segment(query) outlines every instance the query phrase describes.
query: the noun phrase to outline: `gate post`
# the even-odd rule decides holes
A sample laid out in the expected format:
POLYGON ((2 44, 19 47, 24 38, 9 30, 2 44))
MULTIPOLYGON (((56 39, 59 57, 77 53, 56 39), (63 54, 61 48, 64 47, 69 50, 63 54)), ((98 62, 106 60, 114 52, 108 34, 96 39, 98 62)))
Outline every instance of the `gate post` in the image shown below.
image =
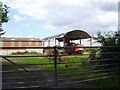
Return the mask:
POLYGON ((56 46, 54 46, 54 64, 55 76, 55 86, 57 86, 57 53, 56 46))

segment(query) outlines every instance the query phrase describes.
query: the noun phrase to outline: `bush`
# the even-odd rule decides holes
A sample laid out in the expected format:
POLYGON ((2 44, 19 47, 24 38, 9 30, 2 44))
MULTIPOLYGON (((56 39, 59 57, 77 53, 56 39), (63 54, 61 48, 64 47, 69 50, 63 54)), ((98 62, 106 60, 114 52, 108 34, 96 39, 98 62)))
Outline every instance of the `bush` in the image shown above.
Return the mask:
MULTIPOLYGON (((43 50, 44 54, 48 55, 48 57, 46 58, 48 58, 50 62, 54 60, 54 56, 51 55, 54 55, 54 48, 48 48, 43 50)), ((55 53, 59 56, 57 56, 57 61, 60 62, 61 62, 61 59, 59 55, 60 55, 61 55, 60 51, 58 51, 62 49, 56 48, 56 52, 58 53, 55 53)), ((62 47, 57 45, 56 45, 56 47, 62 47)), ((52 46, 48 46, 46 47, 50 47, 52 46)))
POLYGON ((32 54, 30 55, 37 54, 41 54, 34 51, 31 52, 27 51, 22 52, 18 51, 19 52, 13 52, 12 55, 25 55, 28 54, 26 55, 32 54))
MULTIPOLYGON (((95 41, 101 44, 103 46, 120 46, 120 30, 117 30, 119 31, 104 33, 103 35, 99 32, 98 31, 97 37, 93 37, 93 39, 97 40, 95 41)), ((113 52, 118 52, 118 54, 105 54, 103 55, 101 54, 99 58, 102 59, 109 59, 116 58, 116 61, 115 59, 111 61, 105 61, 101 63, 104 64, 111 64, 116 63, 120 64, 120 59, 119 61, 120 55, 120 48, 118 47, 113 47, 107 48, 109 47, 103 47, 105 48, 101 48, 101 53, 105 53, 110 52, 110 53, 113 52)), ((106 68, 106 66, 104 67, 105 68, 106 68)), ((111 67, 107 67, 108 68, 109 68, 111 67)))

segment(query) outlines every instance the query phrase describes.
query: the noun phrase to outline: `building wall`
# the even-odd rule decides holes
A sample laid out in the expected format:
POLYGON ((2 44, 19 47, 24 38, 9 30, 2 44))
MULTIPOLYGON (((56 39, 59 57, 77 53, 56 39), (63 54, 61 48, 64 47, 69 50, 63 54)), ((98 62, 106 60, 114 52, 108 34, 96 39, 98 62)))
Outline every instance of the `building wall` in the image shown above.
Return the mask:
MULTIPOLYGON (((25 41, 0 41, 0 47, 29 47, 27 46, 33 47, 37 47, 42 46, 42 41, 37 42, 35 41, 29 41, 31 42, 25 41)), ((44 51, 41 49, 0 49, 0 55, 5 55, 13 53, 11 52, 16 52, 20 51, 21 52, 28 51, 32 52, 33 51, 41 53, 44 51)))
POLYGON ((38 41, 40 42, 33 41, 32 43, 31 41, 29 42, 22 41, 24 42, 18 41, 4 41, 3 43, 2 41, 0 45, 3 47, 20 47, 33 46, 42 46, 42 42, 38 41))
POLYGON ((5 42, 3 42, 3 47, 11 47, 11 42, 7 41, 5 42))

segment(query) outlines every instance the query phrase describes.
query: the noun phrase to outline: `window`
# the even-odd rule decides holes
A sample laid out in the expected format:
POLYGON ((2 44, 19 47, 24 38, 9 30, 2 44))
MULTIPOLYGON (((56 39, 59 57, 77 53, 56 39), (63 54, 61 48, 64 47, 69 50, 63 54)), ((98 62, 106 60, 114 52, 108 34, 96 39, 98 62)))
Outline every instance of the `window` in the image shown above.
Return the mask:
POLYGON ((29 42, 29 45, 32 45, 32 42, 29 42))
POLYGON ((0 41, 0 47, 3 47, 3 43, 4 42, 0 41))
POLYGON ((22 47, 22 42, 18 42, 18 47, 22 47))
POLYGON ((14 47, 15 46, 13 41, 12 43, 11 41, 11 47, 14 47))
POLYGON ((40 45, 39 44, 39 42, 36 42, 36 46, 40 45))

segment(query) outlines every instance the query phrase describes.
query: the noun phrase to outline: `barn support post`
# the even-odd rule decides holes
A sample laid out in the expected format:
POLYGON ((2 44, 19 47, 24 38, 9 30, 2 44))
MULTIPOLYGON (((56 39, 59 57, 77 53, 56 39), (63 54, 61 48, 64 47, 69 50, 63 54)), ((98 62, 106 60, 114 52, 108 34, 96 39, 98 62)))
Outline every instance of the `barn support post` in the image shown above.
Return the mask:
POLYGON ((48 40, 48 46, 50 46, 50 40, 48 40))
POLYGON ((58 40, 58 44, 60 47, 60 42, 58 40))
MULTIPOLYGON (((45 47, 45 41, 43 41, 43 47, 45 47)), ((43 48, 43 50, 43 55, 45 52, 43 48)))
POLYGON ((81 44, 81 38, 80 40, 80 46, 81 44))
MULTIPOLYGON (((90 47, 92 47, 92 38, 90 38, 90 47)), ((92 48, 90 48, 90 53, 92 53, 92 48)))
POLYGON ((45 44, 45 41, 43 41, 43 48, 45 44))
POLYGON ((90 38, 90 46, 92 46, 92 38, 90 38))
POLYGON ((55 39, 55 47, 56 45, 56 37, 55 39))
POLYGON ((60 47, 60 42, 58 40, 58 44, 60 47))
POLYGON ((65 38, 63 38, 63 46, 65 46, 65 38))

